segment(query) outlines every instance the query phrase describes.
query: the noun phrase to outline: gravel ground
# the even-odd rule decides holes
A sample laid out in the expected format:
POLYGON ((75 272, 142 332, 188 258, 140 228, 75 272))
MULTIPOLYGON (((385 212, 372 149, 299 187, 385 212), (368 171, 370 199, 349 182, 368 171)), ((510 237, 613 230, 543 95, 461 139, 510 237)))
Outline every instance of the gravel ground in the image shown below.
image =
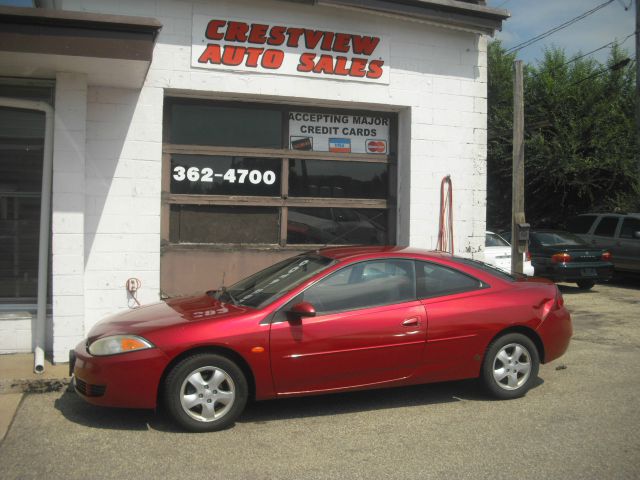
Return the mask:
POLYGON ((180 432, 160 416, 148 411, 106 409, 89 406, 69 392, 26 395, 0 448, 0 475, 4 480, 36 478, 95 479, 200 477, 210 479, 363 479, 394 478, 405 479, 552 478, 575 479, 640 479, 640 410, 639 406, 640 380, 636 367, 640 360, 640 278, 597 286, 588 293, 568 285, 561 288, 573 316, 575 335, 566 356, 540 368, 540 382, 525 398, 504 402, 490 400, 484 396, 473 381, 254 403, 233 428, 218 433, 192 434, 180 432))

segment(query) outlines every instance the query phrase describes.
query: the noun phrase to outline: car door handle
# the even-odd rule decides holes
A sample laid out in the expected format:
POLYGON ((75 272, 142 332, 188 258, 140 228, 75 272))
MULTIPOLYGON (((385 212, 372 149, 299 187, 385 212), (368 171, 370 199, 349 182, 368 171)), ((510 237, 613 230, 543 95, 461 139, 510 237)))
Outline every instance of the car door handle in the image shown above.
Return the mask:
POLYGON ((419 318, 417 317, 414 317, 406 319, 402 322, 402 326, 415 326, 419 325, 419 318))

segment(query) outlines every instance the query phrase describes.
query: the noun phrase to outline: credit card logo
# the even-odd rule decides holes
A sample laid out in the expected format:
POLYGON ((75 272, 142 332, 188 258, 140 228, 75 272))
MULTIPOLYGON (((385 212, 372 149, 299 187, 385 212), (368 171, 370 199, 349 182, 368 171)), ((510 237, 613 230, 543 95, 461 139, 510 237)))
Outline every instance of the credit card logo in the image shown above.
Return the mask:
POLYGON ((339 153, 351 153, 351 140, 344 138, 329 138, 329 151, 339 153))
POLYGON ((366 141, 366 149, 367 153, 387 153, 387 142, 384 140, 375 140, 371 139, 366 141))
POLYGON ((310 151, 313 150, 313 142, 311 137, 291 136, 291 149, 296 150, 310 151))

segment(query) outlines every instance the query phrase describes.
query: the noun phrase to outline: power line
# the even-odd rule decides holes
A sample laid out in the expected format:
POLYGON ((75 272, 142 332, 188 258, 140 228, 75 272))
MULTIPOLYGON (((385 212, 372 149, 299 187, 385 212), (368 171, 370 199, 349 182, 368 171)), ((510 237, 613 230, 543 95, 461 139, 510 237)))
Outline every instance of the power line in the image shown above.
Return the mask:
POLYGON ((514 53, 535 43, 581 20, 603 8, 614 2, 616 0, 607 0, 607 1, 582 14, 567 21, 553 28, 519 44, 507 50, 506 53, 514 53))
POLYGON ((575 57, 568 61, 551 70, 554 71, 559 69, 565 66, 578 60, 594 53, 610 46, 617 44, 620 46, 624 44, 628 39, 636 34, 636 32, 632 32, 632 33, 625 37, 622 41, 614 40, 598 48, 586 53, 579 56, 575 57))
POLYGON ((586 81, 590 79, 595 78, 609 71, 613 71, 618 70, 626 66, 631 63, 631 59, 627 57, 619 62, 599 71, 580 80, 571 84, 570 86, 577 85, 586 81))

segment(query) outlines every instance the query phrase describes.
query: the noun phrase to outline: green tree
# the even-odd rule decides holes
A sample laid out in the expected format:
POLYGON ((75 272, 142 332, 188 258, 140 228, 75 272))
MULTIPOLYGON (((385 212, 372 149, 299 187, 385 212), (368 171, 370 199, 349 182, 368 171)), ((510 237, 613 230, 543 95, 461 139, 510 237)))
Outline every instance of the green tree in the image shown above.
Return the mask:
MULTIPOLYGON (((589 211, 639 210, 638 170, 634 132, 635 79, 633 69, 625 65, 626 52, 614 46, 606 65, 587 58, 570 61, 561 49, 549 49, 537 66, 527 65, 525 69, 525 205, 527 218, 532 225, 562 227, 569 216, 589 211)), ((493 228, 509 225, 511 212, 512 92, 512 63, 515 57, 506 53, 498 41, 489 45, 488 112, 488 225, 493 228)))

